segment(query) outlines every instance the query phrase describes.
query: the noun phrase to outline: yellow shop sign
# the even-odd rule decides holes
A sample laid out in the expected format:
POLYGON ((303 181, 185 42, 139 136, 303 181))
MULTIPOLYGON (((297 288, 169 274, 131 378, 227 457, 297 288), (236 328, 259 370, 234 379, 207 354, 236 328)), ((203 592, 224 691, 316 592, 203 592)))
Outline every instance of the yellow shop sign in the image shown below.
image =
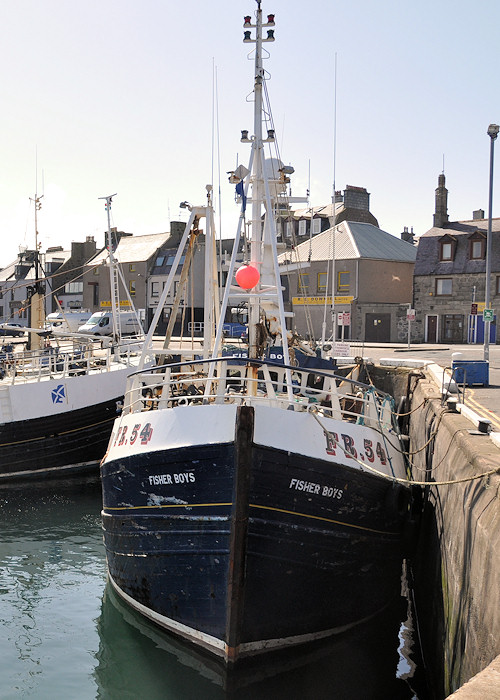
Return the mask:
MULTIPOLYGON (((325 297, 292 297, 292 305, 324 305, 325 303, 328 305, 332 305, 332 296, 325 297)), ((335 305, 346 304, 350 304, 354 300, 354 296, 335 296, 334 301, 335 305)))

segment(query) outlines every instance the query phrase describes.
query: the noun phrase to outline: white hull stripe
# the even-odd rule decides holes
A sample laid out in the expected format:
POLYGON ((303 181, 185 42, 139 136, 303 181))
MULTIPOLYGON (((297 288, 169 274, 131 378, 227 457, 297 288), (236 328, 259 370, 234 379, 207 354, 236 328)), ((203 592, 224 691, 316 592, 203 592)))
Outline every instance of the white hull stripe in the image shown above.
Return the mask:
POLYGON ((132 607, 149 619, 164 628, 204 647, 227 660, 259 653, 275 649, 282 649, 323 639, 343 632, 367 621, 379 612, 353 623, 328 630, 282 638, 262 640, 240 644, 237 650, 237 657, 224 641, 189 627, 183 624, 159 614, 146 607, 121 590, 108 572, 108 577, 117 593, 132 607))
POLYGON ((0 482, 5 479, 9 479, 23 477, 28 477, 32 475, 38 476, 44 474, 52 475, 80 469, 87 468, 92 465, 95 465, 96 469, 96 474, 100 463, 99 460, 94 460, 87 462, 83 462, 55 467, 39 468, 31 470, 27 470, 3 473, 0 473, 0 482))

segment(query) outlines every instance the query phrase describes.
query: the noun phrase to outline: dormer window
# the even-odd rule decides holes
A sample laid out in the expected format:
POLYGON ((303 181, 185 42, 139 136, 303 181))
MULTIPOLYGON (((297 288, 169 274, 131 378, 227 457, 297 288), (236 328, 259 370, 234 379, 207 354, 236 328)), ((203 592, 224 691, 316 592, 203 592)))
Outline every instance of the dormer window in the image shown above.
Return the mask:
POLYGON ((486 237, 482 232, 477 231, 469 237, 469 260, 481 260, 485 258, 486 237))
POLYGON ((440 259, 442 261, 451 261, 453 258, 453 250, 451 242, 441 242, 440 259))
POLYGON ((455 256, 456 248, 456 238, 448 234, 446 234, 439 239, 439 261, 444 262, 453 261, 455 256))

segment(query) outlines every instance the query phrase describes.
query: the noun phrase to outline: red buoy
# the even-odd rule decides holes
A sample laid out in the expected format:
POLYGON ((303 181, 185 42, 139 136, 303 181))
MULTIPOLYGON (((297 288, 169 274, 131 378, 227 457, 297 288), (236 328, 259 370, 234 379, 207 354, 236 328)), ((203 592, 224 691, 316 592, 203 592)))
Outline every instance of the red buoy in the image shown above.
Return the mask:
POLYGON ((251 289, 256 286, 260 278, 260 274, 258 270, 254 267, 250 265, 244 265, 238 269, 235 275, 236 281, 241 288, 246 290, 251 289))

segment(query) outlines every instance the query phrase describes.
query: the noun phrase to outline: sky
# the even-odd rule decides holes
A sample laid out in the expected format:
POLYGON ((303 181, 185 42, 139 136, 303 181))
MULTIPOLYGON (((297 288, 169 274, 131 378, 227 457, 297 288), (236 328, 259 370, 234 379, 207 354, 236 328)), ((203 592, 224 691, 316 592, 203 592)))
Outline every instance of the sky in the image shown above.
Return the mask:
MULTIPOLYGON (((15 260, 20 246, 34 247, 35 233, 32 198, 43 195, 38 216, 38 239, 42 249, 83 240, 91 234, 101 246, 107 221, 102 197, 113 193, 112 225, 137 236, 168 231, 170 221, 188 219, 178 203, 205 204, 207 183, 214 184, 217 223, 223 237, 234 237, 237 208, 226 173, 249 159, 248 147, 240 143, 240 129, 252 129, 253 63, 247 59, 253 46, 243 43, 243 16, 256 13, 255 0, 69 0, 0 0, 0 58, 2 106, 0 118, 0 268, 15 260)), ((342 2, 319 0, 264 0, 262 12, 275 14, 275 42, 267 44, 267 86, 281 159, 294 167, 292 195, 304 195, 309 188, 311 207, 330 203, 333 189, 344 190, 347 184, 366 188, 370 194, 370 208, 383 229, 396 236, 407 226, 418 236, 431 229, 438 175, 445 170, 450 220, 471 219, 473 209, 488 209, 490 139, 486 134, 489 123, 500 123, 500 3, 496 0, 421 0, 417 4, 393 0, 342 2)), ((500 174, 496 166, 492 216, 500 216, 500 174)))

